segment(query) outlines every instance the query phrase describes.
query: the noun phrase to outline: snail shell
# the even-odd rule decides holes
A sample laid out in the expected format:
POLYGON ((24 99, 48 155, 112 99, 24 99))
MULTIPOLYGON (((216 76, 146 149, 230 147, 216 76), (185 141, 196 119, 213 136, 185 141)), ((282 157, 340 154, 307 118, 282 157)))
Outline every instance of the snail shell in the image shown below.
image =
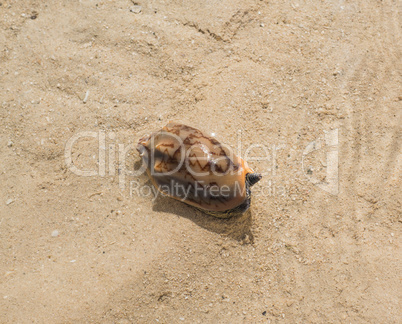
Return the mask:
POLYGON ((197 129, 181 124, 171 122, 160 130, 140 139, 137 148, 146 167, 147 172, 155 187, 162 193, 176 199, 193 206, 211 215, 222 218, 227 218, 237 214, 241 214, 249 208, 251 199, 250 194, 250 187, 261 179, 261 175, 255 173, 242 158, 236 156, 228 146, 222 144, 213 137, 209 136, 197 129))

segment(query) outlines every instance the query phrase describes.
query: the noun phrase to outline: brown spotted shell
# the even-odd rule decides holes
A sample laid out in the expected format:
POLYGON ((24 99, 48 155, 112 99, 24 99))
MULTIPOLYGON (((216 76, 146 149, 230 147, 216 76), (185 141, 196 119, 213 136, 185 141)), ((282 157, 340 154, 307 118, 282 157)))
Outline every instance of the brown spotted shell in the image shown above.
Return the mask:
POLYGON ((198 208, 217 217, 229 217, 235 214, 244 212, 250 206, 250 192, 249 187, 260 180, 261 176, 254 173, 243 159, 235 155, 229 147, 222 144, 213 137, 209 136, 197 129, 181 124, 170 122, 167 126, 139 140, 137 148, 146 167, 147 172, 155 187, 164 194, 198 208))

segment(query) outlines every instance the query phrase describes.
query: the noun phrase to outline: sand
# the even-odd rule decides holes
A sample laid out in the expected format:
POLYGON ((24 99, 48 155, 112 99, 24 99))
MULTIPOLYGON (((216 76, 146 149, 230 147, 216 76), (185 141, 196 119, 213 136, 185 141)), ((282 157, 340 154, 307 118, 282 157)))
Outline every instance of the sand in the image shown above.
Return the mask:
POLYGON ((399 1, 264 1, 248 0, 194 1, 32 1, 0 0, 0 252, 0 323, 8 323, 346 323, 401 323, 401 100, 401 9, 399 1), (217 135, 218 140, 233 147, 255 170, 265 175, 253 188, 252 208, 240 217, 222 220, 208 216, 182 203, 153 193, 148 176, 133 174, 141 161, 134 148, 139 138, 175 120, 217 135))

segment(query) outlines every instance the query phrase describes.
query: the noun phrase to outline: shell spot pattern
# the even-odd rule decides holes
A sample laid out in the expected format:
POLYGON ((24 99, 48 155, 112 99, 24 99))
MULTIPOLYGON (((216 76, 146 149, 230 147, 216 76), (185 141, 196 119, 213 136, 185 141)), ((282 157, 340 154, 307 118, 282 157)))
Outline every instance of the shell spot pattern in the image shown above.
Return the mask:
POLYGON ((162 129, 140 139, 137 148, 146 167, 146 171, 153 184, 161 193, 188 204, 216 217, 227 218, 244 212, 249 208, 251 199, 250 187, 260 180, 261 176, 248 167, 247 163, 241 158, 235 155, 230 147, 221 143, 213 137, 206 134, 195 128, 181 124, 171 122, 162 129))

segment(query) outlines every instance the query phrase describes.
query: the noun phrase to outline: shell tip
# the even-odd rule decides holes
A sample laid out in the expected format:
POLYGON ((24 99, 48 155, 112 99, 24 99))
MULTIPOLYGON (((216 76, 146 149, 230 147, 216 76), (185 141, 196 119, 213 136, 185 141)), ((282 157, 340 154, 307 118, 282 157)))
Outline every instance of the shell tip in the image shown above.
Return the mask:
POLYGON ((250 186, 252 186, 256 183, 261 180, 262 176, 261 174, 257 173, 248 173, 246 176, 247 182, 248 182, 250 186))

